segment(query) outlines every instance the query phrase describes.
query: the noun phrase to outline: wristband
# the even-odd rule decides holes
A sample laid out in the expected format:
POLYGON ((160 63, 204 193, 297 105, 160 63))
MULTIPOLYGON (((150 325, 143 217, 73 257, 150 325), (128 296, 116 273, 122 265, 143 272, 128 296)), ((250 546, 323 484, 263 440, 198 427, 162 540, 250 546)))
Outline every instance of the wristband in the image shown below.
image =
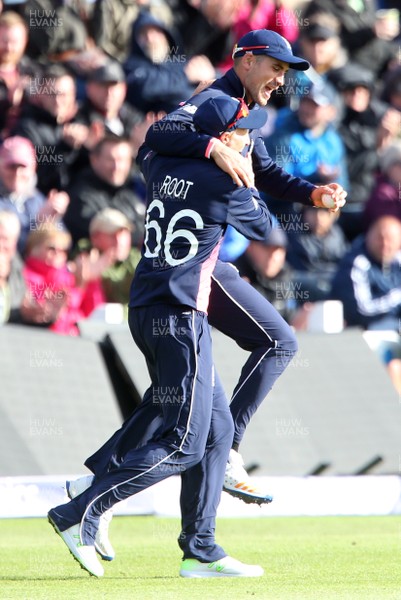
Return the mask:
POLYGON ((206 149, 205 153, 205 157, 209 159, 210 159, 211 154, 215 144, 217 140, 217 138, 211 138, 206 149))

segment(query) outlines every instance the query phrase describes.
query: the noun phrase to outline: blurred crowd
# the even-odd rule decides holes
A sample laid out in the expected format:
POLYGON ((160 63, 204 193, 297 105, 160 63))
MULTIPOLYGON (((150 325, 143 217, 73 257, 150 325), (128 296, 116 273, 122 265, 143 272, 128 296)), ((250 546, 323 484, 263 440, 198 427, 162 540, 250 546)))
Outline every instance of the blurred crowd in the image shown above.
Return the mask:
POLYGON ((217 78, 232 66, 231 50, 238 39, 251 29, 269 28, 287 37, 295 52, 312 63, 308 72, 290 71, 284 87, 277 91, 267 107, 269 119, 262 132, 271 157, 287 171, 317 184, 338 181, 348 190, 347 203, 339 215, 320 209, 302 207, 266 198, 278 224, 267 243, 250 242, 228 229, 220 257, 234 263, 240 271, 297 328, 303 328, 312 303, 332 299, 342 300, 346 326, 400 331, 401 305, 401 45, 399 1, 391 0, 103 0, 0 0, 0 322, 26 323, 77 336, 77 324, 104 302, 127 303, 130 282, 138 262, 144 232, 145 186, 134 160, 149 126, 191 96, 199 83, 217 78))

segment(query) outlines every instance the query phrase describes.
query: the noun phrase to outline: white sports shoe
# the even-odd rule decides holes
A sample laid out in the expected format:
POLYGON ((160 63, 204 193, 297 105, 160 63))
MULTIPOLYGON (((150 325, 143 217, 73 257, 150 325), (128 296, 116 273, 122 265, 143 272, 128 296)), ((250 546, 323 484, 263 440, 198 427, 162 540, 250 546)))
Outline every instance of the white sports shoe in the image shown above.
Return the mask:
MULTIPOLYGON (((115 557, 115 552, 109 539, 108 535, 109 525, 113 516, 112 508, 103 513, 99 520, 99 527, 95 539, 95 548, 96 550, 103 560, 112 561, 115 557)), ((74 481, 66 481, 66 490, 70 499, 74 498, 90 487, 94 478, 93 474, 79 478, 74 481)))
POLYGON ((217 561, 209 563, 203 563, 195 559, 183 559, 179 574, 183 577, 190 578, 232 577, 261 577, 264 573, 263 568, 258 565, 251 565, 245 564, 229 556, 225 557, 217 561))
POLYGON ((241 499, 246 503, 257 503, 255 504, 270 503, 274 498, 253 485, 247 472, 244 467, 244 462, 241 455, 236 451, 231 448, 226 468, 223 487, 223 490, 233 496, 241 499))
POLYGON ((104 570, 97 558, 96 553, 95 546, 87 545, 83 545, 80 540, 80 524, 77 524, 61 532, 51 517, 51 510, 48 515, 48 520, 56 532, 64 541, 73 557, 78 561, 80 565, 92 575, 98 577, 102 577, 104 574, 104 570))

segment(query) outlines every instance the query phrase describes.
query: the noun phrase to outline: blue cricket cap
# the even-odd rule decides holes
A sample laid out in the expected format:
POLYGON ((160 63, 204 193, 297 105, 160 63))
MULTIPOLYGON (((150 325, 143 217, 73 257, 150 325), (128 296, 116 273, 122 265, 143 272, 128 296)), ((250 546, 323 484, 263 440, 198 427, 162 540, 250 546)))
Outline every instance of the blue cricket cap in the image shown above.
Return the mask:
POLYGON ((291 68, 298 70, 307 70, 310 66, 309 62, 304 59, 293 55, 291 45, 284 37, 273 31, 264 29, 260 29, 248 33, 241 37, 237 44, 235 45, 232 56, 233 59, 244 55, 248 52, 257 55, 266 55, 288 63, 291 68))
POLYGON ((198 107, 193 117, 193 121, 199 130, 214 137, 219 137, 223 132, 233 130, 238 128, 251 129, 257 129, 263 126, 267 120, 267 113, 262 109, 256 109, 250 110, 243 99, 238 99, 225 95, 213 97, 208 99, 198 107))

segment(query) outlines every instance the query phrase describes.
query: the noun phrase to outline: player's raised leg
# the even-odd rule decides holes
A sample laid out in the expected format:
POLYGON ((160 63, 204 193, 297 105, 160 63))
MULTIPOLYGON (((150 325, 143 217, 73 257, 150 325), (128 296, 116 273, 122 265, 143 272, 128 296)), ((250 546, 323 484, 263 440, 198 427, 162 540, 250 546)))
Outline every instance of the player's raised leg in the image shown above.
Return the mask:
MULTIPOLYGON (((285 369, 297 350, 297 342, 293 331, 270 303, 249 284, 240 277, 237 271, 230 265, 219 261, 213 273, 209 311, 209 321, 214 327, 230 337, 246 350, 250 351, 250 355, 241 371, 238 383, 234 391, 230 407, 235 427, 232 446, 227 463, 224 485, 224 490, 246 502, 259 504, 272 502, 272 496, 267 490, 259 489, 246 472, 241 455, 238 450, 247 425, 260 404, 266 397, 277 379, 285 369)), ((128 448, 142 444, 161 424, 160 414, 152 400, 152 390, 149 388, 142 403, 114 436, 96 453, 86 461, 85 465, 97 475, 117 465, 128 448)))
POLYGON ((250 351, 250 355, 242 369, 230 403, 230 408, 234 423, 234 436, 226 471, 224 490, 248 503, 270 503, 273 497, 265 490, 258 489, 245 470, 242 458, 238 451, 248 423, 270 391, 275 382, 285 369, 297 351, 297 342, 293 331, 271 304, 248 283, 240 277, 238 271, 229 264, 218 261, 213 274, 209 310, 209 323, 234 340, 241 348, 250 351))

